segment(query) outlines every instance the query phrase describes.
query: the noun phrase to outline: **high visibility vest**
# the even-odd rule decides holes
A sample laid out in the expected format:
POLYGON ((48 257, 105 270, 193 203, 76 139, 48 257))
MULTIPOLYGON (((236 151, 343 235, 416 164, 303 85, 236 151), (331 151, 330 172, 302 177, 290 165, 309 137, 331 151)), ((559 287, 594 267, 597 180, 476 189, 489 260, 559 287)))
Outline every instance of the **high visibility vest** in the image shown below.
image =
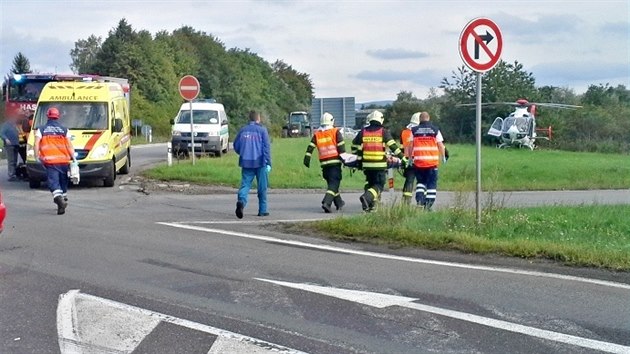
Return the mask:
POLYGON ((320 130, 315 133, 316 141, 318 152, 320 162, 330 160, 339 157, 337 146, 337 136, 338 128, 331 128, 333 129, 320 130))
POLYGON ((383 139, 384 129, 382 127, 378 129, 370 131, 365 129, 362 132, 362 165, 364 169, 387 169, 387 164, 385 146, 383 139))
POLYGON ((421 124, 413 129, 413 163, 416 168, 434 168, 439 166, 440 155, 437 140, 438 129, 431 125, 427 124, 421 124))
POLYGON ((405 157, 410 158, 412 157, 413 153, 413 134, 411 130, 412 129, 404 129, 401 133, 401 142, 402 144, 405 157))
POLYGON ((49 121, 46 125, 40 128, 42 137, 40 141, 39 150, 40 158, 45 165, 65 164, 69 164, 72 158, 70 154, 70 150, 68 144, 67 133, 67 129, 54 122, 49 121))

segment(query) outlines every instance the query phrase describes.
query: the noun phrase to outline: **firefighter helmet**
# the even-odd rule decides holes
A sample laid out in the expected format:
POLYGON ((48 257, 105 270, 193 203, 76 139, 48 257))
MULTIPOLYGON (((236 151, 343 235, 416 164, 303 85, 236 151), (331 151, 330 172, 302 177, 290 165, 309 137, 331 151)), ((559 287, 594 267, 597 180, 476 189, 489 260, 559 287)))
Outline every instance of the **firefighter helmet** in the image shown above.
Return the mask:
POLYGON ((334 125, 334 119, 333 115, 327 112, 326 112, 321 116, 320 125, 323 126, 330 126, 334 125))
POLYGON ((420 112, 415 112, 411 117, 410 121, 410 125, 419 125, 420 123, 420 112))
POLYGON ((376 110, 372 112, 367 116, 367 121, 369 122, 373 121, 383 124, 384 120, 383 114, 380 111, 376 110))
POLYGON ((48 109, 47 113, 47 117, 50 119, 58 119, 60 115, 59 110, 55 107, 51 107, 53 108, 48 109))

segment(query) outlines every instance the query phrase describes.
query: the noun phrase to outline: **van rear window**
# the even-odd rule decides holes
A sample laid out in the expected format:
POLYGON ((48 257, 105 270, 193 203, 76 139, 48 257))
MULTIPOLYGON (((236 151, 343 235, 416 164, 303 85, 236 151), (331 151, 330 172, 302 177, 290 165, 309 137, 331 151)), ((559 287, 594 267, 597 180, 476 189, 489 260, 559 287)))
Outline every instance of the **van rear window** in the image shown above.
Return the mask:
MULTIPOLYGON (((219 112, 215 110, 193 110, 193 124, 219 124, 219 112)), ((190 110, 181 110, 179 116, 176 123, 181 124, 190 123, 190 110)))

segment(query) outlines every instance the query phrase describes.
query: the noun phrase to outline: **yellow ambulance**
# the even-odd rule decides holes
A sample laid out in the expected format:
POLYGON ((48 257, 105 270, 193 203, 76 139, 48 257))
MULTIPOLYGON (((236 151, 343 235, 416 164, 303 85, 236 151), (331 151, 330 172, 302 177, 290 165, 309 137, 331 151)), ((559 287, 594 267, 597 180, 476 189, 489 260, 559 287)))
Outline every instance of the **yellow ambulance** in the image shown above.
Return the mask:
POLYGON ((130 150, 131 134, 128 90, 124 91, 122 83, 114 82, 76 81, 72 82, 49 82, 43 88, 38 101, 31 132, 27 142, 27 166, 30 188, 39 188, 42 181, 46 181, 46 171, 34 155, 35 130, 46 124, 48 108, 56 107, 60 113, 59 123, 69 129, 76 157, 79 164, 81 180, 92 179, 102 180, 105 187, 113 187, 117 174, 128 174, 131 162, 130 150))

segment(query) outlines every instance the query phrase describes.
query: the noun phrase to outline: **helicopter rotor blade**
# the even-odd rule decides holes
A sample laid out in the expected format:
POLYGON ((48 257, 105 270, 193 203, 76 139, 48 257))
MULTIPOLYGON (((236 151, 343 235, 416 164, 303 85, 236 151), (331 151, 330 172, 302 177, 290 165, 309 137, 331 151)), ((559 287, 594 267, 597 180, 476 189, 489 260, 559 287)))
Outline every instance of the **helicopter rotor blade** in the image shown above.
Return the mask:
POLYGON ((578 109, 583 107, 584 106, 574 105, 565 104, 555 103, 533 103, 536 105, 540 107, 546 107, 564 109, 578 109))

